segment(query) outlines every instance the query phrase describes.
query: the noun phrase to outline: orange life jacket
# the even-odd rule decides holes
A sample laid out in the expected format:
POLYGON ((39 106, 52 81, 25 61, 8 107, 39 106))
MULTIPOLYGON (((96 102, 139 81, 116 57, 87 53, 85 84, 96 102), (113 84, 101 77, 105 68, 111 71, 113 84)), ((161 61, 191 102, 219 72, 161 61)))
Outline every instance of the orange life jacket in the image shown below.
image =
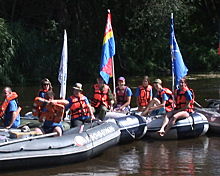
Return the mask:
POLYGON ((45 93, 49 91, 45 89, 40 89, 37 96, 40 97, 40 93, 43 92, 45 93))
POLYGON ((150 92, 152 88, 151 84, 150 86, 149 84, 146 88, 142 85, 139 86, 140 90, 140 93, 138 99, 139 104, 142 106, 147 106, 149 104, 150 98, 150 92))
POLYGON ((189 108, 185 109, 185 111, 192 112, 194 112, 193 108, 194 108, 195 95, 193 89, 189 89, 188 87, 185 87, 183 90, 179 91, 176 89, 175 93, 176 101, 176 108, 179 109, 185 106, 186 104, 186 100, 187 102, 185 95, 186 91, 190 90, 192 93, 192 100, 190 100, 189 108))
POLYGON ((58 104, 52 104, 50 101, 40 97, 36 97, 33 104, 32 114, 35 116, 38 116, 41 120, 43 119, 57 123, 61 122, 64 114, 64 105, 58 104), (42 110, 43 108, 46 108, 47 110, 48 111, 42 112, 42 110))
POLYGON ((89 111, 88 106, 85 101, 85 98, 83 94, 79 94, 81 95, 78 97, 72 96, 74 95, 70 96, 72 103, 72 104, 70 108, 71 119, 79 118, 82 117, 86 116, 90 116, 90 115, 89 111))
POLYGON ((169 99, 166 101, 165 108, 166 111, 169 112, 173 110, 173 94, 171 90, 167 88, 162 88, 162 91, 159 92, 159 90, 157 93, 160 101, 162 102, 162 98, 164 93, 166 93, 167 94, 169 99))
MULTIPOLYGON (((18 96, 16 92, 10 92, 12 93, 8 95, 1 104, 0 107, 0 117, 1 119, 4 115, 8 105, 10 101, 17 98, 18 96)), ((16 114, 16 118, 20 112, 22 108, 20 107, 18 107, 17 111, 15 112, 16 114)))
POLYGON ((123 104, 127 102, 127 86, 124 86, 124 89, 120 89, 118 85, 116 88, 116 92, 117 102, 119 104, 123 104))
POLYGON ((97 83, 96 85, 95 83, 94 88, 94 95, 92 101, 91 100, 91 105, 94 107, 98 107, 100 104, 101 102, 104 106, 108 107, 108 94, 109 86, 105 84, 104 83, 103 91, 101 91, 97 83))

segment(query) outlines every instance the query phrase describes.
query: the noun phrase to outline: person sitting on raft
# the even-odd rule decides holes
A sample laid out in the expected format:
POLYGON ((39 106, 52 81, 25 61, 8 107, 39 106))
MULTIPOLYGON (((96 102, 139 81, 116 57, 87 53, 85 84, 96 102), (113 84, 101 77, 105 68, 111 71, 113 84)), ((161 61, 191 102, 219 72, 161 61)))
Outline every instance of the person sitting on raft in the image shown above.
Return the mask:
POLYGON ((48 91, 44 94, 45 98, 36 97, 34 103, 36 104, 41 103, 43 104, 39 104, 39 106, 36 105, 33 109, 33 110, 37 110, 40 112, 33 111, 33 114, 36 115, 35 113, 38 113, 40 123, 41 122, 43 122, 43 126, 39 128, 37 128, 34 130, 42 134, 46 134, 54 132, 57 132, 57 135, 54 136, 62 136, 63 128, 62 120, 64 113, 65 108, 64 105, 68 105, 69 103, 67 100, 63 99, 54 99, 54 94, 52 91, 48 91))
POLYGON ((166 132, 170 130, 170 129, 175 123, 178 119, 182 119, 187 118, 191 115, 190 114, 194 112, 193 107, 194 109, 194 97, 195 97, 192 89, 189 89, 187 86, 187 82, 185 78, 182 78, 179 82, 179 87, 175 92, 175 98, 176 106, 175 110, 171 111, 172 112, 167 113, 165 117, 162 125, 160 131, 159 129, 158 133, 160 136, 164 136, 166 132))
POLYGON ((173 110, 173 95, 172 91, 167 88, 163 87, 162 88, 162 83, 161 79, 155 79, 154 82, 154 87, 157 91, 155 96, 150 102, 147 107, 141 114, 143 116, 148 115, 152 113, 153 114, 164 114, 173 110))
POLYGON ((71 121, 71 127, 75 127, 80 126, 86 122, 91 122, 91 118, 93 121, 95 118, 91 106, 87 97, 82 94, 83 89, 82 88, 82 84, 80 83, 76 83, 73 88, 73 95, 72 95, 67 99, 69 103, 65 108, 66 110, 69 109, 70 109, 71 121))
POLYGON ((119 77, 118 82, 118 86, 116 88, 116 95, 114 95, 114 99, 115 103, 114 107, 114 111, 119 112, 121 112, 126 113, 130 111, 131 96, 133 95, 132 91, 131 90, 128 86, 125 86, 125 78, 123 77, 119 77))
POLYGON ((50 81, 48 80, 50 79, 44 78, 41 82, 41 89, 39 91, 37 96, 43 98, 45 98, 44 95, 47 91, 52 91, 52 86, 50 81))
POLYGON ((12 92, 12 89, 9 87, 5 87, 3 90, 2 98, 2 102, 0 108, 0 118, 3 122, 4 123, 0 125, 7 129, 14 128, 15 128, 19 127, 20 123, 20 115, 21 107, 18 106, 17 98, 18 96, 16 92, 12 92))
POLYGON ((152 87, 149 83, 149 81, 150 81, 148 76, 144 76, 142 80, 142 85, 140 85, 137 87, 135 97, 136 95, 136 103, 138 108, 138 112, 139 111, 143 112, 146 108, 151 100, 152 100, 152 87))

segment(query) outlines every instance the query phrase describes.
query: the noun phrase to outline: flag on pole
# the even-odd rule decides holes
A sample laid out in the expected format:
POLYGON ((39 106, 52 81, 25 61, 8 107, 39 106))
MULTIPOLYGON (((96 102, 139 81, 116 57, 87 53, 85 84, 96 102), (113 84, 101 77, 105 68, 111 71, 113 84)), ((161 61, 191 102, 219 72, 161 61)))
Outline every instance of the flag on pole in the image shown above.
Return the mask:
POLYGON ((177 88, 179 84, 179 80, 183 78, 183 77, 187 75, 188 70, 184 63, 180 50, 175 37, 174 31, 173 14, 171 14, 171 28, 170 43, 171 55, 172 63, 172 67, 175 78, 177 88))
POLYGON ((64 31, 64 39, 62 52, 60 66, 59 70, 58 81, 59 81, 61 85, 60 94, 60 98, 61 98, 65 99, 66 95, 66 88, 67 72, 67 64, 68 60, 67 47, 67 34, 65 29, 64 31))
POLYGON ((108 84, 110 76, 111 77, 112 77, 113 69, 113 64, 112 66, 113 60, 112 62, 113 57, 115 54, 115 42, 114 38, 113 33, 111 22, 111 14, 109 9, 108 11, 107 21, 106 25, 103 42, 101 57, 100 68, 100 76, 102 77, 106 84, 108 84))

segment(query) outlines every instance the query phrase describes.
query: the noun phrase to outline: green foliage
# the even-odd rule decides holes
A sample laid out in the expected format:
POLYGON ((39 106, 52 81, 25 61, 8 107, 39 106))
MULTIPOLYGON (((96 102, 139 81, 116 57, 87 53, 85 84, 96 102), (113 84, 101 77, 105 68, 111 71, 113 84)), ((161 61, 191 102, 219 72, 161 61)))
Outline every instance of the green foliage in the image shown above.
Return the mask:
POLYGON ((0 35, 1 39, 0 44, 0 83, 7 84, 19 82, 38 81, 45 77, 50 78, 53 82, 57 81, 57 77, 62 49, 63 41, 63 32, 66 28, 68 39, 68 76, 69 82, 82 81, 87 81, 93 78, 99 71, 101 51, 103 36, 105 28, 107 13, 107 8, 111 9, 113 30, 116 44, 115 67, 116 76, 121 75, 140 75, 169 70, 171 66, 169 45, 170 29, 170 14, 174 12, 174 25, 176 37, 185 62, 190 71, 219 71, 218 65, 217 46, 218 37, 217 33, 218 29, 218 4, 216 0, 209 1, 205 0, 165 0, 161 1, 151 0, 123 0, 119 1, 113 0, 98 0, 94 1, 90 0, 77 1, 69 0, 49 0, 45 1, 41 0, 21 0, 17 1, 9 0, 0 2, 0 35))

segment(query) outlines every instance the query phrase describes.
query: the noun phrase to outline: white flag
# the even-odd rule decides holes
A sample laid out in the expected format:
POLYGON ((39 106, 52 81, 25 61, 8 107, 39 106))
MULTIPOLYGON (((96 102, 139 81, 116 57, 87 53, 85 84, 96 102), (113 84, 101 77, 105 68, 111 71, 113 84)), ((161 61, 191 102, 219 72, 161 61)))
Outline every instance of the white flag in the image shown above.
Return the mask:
POLYGON ((65 99, 66 95, 66 88, 67 72, 67 64, 68 60, 67 47, 67 34, 65 29, 64 32, 64 38, 63 47, 61 59, 59 71, 58 79, 61 85, 60 94, 60 98, 61 98, 65 99))

